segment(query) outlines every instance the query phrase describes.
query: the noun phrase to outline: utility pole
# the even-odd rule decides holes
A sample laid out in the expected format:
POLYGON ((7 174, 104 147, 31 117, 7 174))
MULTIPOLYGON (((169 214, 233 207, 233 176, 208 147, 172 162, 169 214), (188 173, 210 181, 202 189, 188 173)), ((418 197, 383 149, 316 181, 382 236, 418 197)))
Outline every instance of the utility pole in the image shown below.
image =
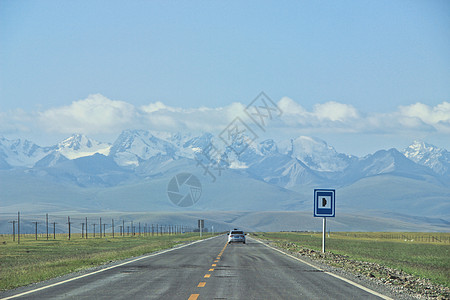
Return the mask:
POLYGON ((18 212, 18 221, 17 219, 18 225, 18 244, 20 244, 20 212, 18 212))
POLYGON ((55 241, 56 237, 56 233, 55 235, 56 229, 56 225, 55 227, 56 223, 57 222, 53 222, 53 236, 55 241))
POLYGON ((48 229, 48 212, 46 215, 46 240, 50 239, 49 238, 48 229))
POLYGON ((68 238, 70 241, 71 237, 71 225, 70 218, 68 215, 68 224, 67 222, 68 226, 68 238))
POLYGON ((114 219, 112 219, 112 236, 114 239, 114 219))
POLYGON ((107 224, 105 223, 103 223, 103 237, 106 237, 106 229, 105 229, 107 224))
POLYGON ((12 233, 13 231, 13 243, 15 240, 15 226, 16 220, 12 220, 14 221, 10 221, 8 222, 13 224, 12 227, 13 225, 12 229, 13 227, 12 233))
POLYGON ((86 231, 86 239, 88 239, 88 221, 87 217, 85 217, 85 221, 86 231))
POLYGON ((82 226, 82 238, 84 238, 84 222, 80 223, 82 226))
POLYGON ((102 238, 102 225, 101 216, 100 218, 100 224, 99 222, 100 226, 98 227, 100 227, 99 232, 100 230, 100 238, 102 238))
POLYGON ((37 240, 37 228, 38 222, 37 221, 33 221, 35 222, 31 222, 35 224, 35 240, 37 240))

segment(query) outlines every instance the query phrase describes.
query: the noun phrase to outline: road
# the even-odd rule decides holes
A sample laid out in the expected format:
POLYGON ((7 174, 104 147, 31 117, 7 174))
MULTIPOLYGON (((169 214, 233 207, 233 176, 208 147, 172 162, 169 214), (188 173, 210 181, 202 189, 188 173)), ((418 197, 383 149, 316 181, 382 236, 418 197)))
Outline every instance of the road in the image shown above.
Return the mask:
MULTIPOLYGON (((273 249, 249 237, 246 244, 226 244, 226 235, 223 235, 180 248, 110 267, 92 274, 74 277, 63 283, 57 282, 49 287, 43 286, 38 290, 27 287, 13 292, 20 295, 16 299, 179 299, 191 300, 200 299, 381 299, 377 295, 342 280, 273 249)), ((0 297, 12 296, 7 293, 0 294, 0 297)))

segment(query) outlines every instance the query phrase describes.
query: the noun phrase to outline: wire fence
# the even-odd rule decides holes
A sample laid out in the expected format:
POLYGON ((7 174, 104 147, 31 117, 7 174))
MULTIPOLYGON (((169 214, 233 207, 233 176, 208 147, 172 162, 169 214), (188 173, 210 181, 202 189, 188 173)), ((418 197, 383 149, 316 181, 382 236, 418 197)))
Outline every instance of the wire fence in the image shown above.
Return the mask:
POLYGON ((407 232, 409 233, 401 232, 333 232, 332 235, 343 236, 357 238, 375 239, 382 240, 392 240, 408 242, 438 243, 445 244, 450 244, 450 233, 442 232, 407 232))
MULTIPOLYGON (((119 218, 115 218, 89 217, 79 217, 72 218, 68 215, 67 218, 59 216, 53 218, 47 214, 41 217, 32 216, 24 217, 18 212, 17 217, 10 221, 11 234, 0 234, 3 239, 10 237, 12 241, 20 244, 21 238, 29 240, 34 237, 34 240, 52 240, 65 238, 69 240, 74 239, 111 238, 151 236, 174 235, 199 231, 191 225, 179 224, 162 224, 138 221, 129 219, 119 218)), ((204 228, 202 232, 208 232, 204 228)))

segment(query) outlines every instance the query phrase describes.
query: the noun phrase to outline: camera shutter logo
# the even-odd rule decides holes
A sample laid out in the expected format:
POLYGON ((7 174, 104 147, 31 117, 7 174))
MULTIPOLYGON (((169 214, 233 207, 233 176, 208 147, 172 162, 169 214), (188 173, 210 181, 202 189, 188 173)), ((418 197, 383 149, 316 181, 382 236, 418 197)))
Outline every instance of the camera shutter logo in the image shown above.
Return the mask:
POLYGON ((194 205, 200 199, 202 192, 202 187, 200 182, 197 177, 192 174, 188 173, 179 173, 171 179, 168 185, 167 189, 167 193, 169 198, 171 202, 178 206, 183 207, 188 207, 194 205))

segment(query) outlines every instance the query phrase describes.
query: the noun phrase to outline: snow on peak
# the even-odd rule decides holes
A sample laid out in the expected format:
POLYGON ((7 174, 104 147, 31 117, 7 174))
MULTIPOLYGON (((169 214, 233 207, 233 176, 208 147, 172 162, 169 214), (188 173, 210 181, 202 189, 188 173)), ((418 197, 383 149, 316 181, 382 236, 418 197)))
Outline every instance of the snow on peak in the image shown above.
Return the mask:
POLYGON ((91 139, 84 135, 80 134, 74 134, 58 144, 56 151, 60 153, 69 159, 74 159, 86 156, 91 156, 97 153, 102 154, 106 156, 109 154, 111 148, 110 144, 99 142, 95 140, 91 139))
POLYGON ((348 167, 351 157, 344 154, 337 153, 335 149, 324 141, 320 139, 306 136, 301 136, 294 139, 282 142, 280 147, 284 153, 303 162, 310 168, 317 171, 333 172, 342 171, 347 167, 348 167))
POLYGON ((149 132, 144 130, 124 130, 111 147, 110 155, 113 156, 117 164, 123 166, 138 166, 141 160, 146 160, 154 156, 161 155, 174 156, 176 152, 175 146, 171 143, 155 136, 149 132))
POLYGON ((416 140, 410 145, 402 152, 406 157, 415 162, 421 165, 426 166, 430 168, 434 171, 439 174, 444 174, 450 172, 450 153, 446 150, 424 142, 416 140))
POLYGON ((7 163, 12 166, 28 167, 32 167, 36 161, 40 160, 44 157, 50 152, 50 148, 43 148, 27 140, 18 139, 14 140, 10 140, 2 137, 0 139, 0 154, 7 163))

